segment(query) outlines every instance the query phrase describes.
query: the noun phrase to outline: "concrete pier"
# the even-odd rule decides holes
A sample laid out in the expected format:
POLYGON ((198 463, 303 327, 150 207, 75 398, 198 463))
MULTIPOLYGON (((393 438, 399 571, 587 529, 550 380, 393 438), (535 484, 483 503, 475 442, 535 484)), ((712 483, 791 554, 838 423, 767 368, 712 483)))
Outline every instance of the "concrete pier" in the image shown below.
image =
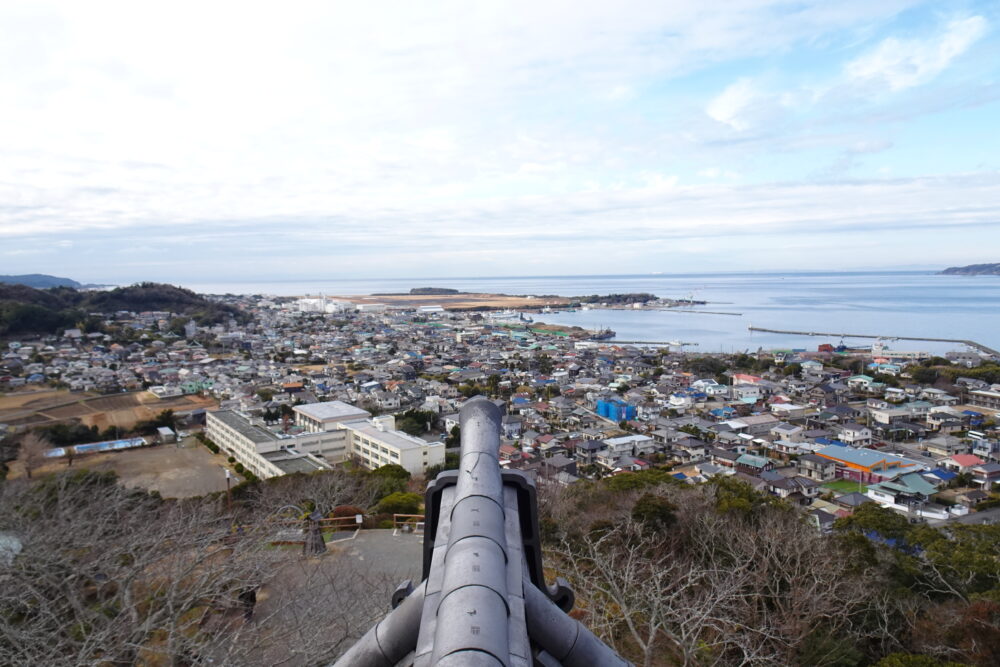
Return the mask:
POLYGON ((971 340, 944 338, 879 335, 848 333, 820 332, 785 330, 778 330, 751 326, 747 328, 752 331, 790 335, 815 336, 847 338, 861 338, 916 341, 933 342, 944 342, 962 344, 994 357, 1000 357, 1000 352, 994 349, 971 340))

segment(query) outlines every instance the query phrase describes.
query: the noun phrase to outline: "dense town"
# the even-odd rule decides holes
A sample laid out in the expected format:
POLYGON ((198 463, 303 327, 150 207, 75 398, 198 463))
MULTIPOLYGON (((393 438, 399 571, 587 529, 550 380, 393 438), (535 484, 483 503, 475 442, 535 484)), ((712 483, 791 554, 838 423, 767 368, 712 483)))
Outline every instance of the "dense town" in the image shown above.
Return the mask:
MULTIPOLYGON (((196 433, 223 450, 240 475, 263 478, 326 469, 349 460, 371 469, 396 463, 418 478, 457 465, 458 409, 471 396, 486 395, 504 406, 502 465, 526 471, 544 485, 570 486, 581 480, 663 469, 678 483, 701 484, 718 477, 732 477, 800 507, 822 531, 863 503, 875 502, 917 521, 990 520, 984 509, 1000 504, 993 491, 1000 478, 1000 444, 994 414, 1000 407, 1000 386, 981 371, 991 360, 974 351, 953 351, 944 358, 913 352, 896 352, 880 341, 864 351, 823 344, 815 350, 787 350, 737 355, 696 354, 663 346, 621 345, 491 312, 454 312, 433 306, 406 308, 316 298, 216 297, 247 315, 206 327, 171 312, 106 313, 97 332, 71 328, 52 335, 8 342, 0 367, 0 390, 14 394, 54 387, 90 395, 142 393, 163 402, 194 395, 208 400, 189 409, 174 409, 176 421, 148 438, 122 439, 122 427, 47 451, 52 459, 107 448, 126 448, 176 438, 173 428, 196 433)), ((0 426, 11 439, 35 423, 30 416, 0 426)))

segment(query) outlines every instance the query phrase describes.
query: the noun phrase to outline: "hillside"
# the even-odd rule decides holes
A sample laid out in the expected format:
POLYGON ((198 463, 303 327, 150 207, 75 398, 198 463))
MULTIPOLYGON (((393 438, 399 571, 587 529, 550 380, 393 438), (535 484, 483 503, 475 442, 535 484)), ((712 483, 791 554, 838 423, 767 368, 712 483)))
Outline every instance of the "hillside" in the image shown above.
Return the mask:
POLYGON ((192 318, 201 325, 218 323, 233 317, 242 320, 243 314, 235 307, 211 301, 188 290, 170 285, 154 283, 142 283, 105 291, 81 291, 68 287, 56 287, 42 290, 20 285, 0 284, 0 335, 39 334, 54 333, 60 329, 75 327, 79 322, 86 321, 90 313, 113 313, 117 311, 165 311, 192 318))
POLYGON ((1000 263, 995 263, 991 264, 976 264, 959 267, 950 267, 940 272, 939 275, 1000 275, 1000 263))
POLYGON ((23 275, 0 275, 0 283, 22 285, 34 288, 44 289, 54 287, 66 287, 79 288, 84 287, 84 285, 72 279, 59 277, 43 274, 27 274, 23 275))

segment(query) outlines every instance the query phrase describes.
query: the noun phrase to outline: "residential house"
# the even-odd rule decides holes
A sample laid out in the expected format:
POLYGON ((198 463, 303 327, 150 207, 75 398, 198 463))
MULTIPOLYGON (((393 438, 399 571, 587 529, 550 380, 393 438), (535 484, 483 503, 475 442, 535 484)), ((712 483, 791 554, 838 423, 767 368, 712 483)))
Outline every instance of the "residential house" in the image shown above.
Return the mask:
POLYGON ((774 462, 765 457, 748 454, 743 454, 738 457, 735 462, 735 467, 737 471, 742 473, 756 476, 763 472, 773 470, 775 466, 774 462))
POLYGON ((964 473, 971 472, 975 467, 983 465, 985 462, 977 456, 970 454, 956 454, 942 460, 939 464, 946 469, 959 473, 964 473))
POLYGON ((817 454, 804 454, 797 459, 798 474, 803 477, 821 482, 826 482, 835 479, 836 475, 837 463, 829 458, 816 455, 817 454))
POLYGON ((942 435, 926 440, 921 443, 922 448, 932 455, 947 457, 951 457, 957 454, 967 454, 971 449, 971 444, 965 440, 949 435, 942 435))
POLYGON ((971 469, 974 482, 986 491, 991 491, 998 485, 1000 485, 1000 463, 991 462, 978 465, 971 469))
POLYGON ((872 440, 872 431, 867 427, 851 422, 842 425, 836 429, 837 433, 837 438, 841 441, 853 447, 865 447, 871 444, 872 440))

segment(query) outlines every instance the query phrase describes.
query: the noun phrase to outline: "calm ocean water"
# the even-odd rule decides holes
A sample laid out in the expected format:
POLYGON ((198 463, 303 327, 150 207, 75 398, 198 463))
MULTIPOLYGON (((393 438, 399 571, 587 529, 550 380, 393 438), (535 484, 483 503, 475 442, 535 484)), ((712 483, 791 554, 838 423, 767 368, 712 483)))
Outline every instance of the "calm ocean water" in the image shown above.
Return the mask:
MULTIPOLYGON (((740 313, 736 315, 716 315, 696 312, 597 310, 535 315, 536 321, 596 328, 607 326, 617 331, 618 339, 656 341, 679 340, 699 343, 698 350, 727 352, 765 348, 814 348, 823 342, 840 343, 840 338, 832 338, 753 333, 746 330, 750 324, 773 329, 840 332, 878 335, 970 339, 1000 350, 1000 276, 944 276, 926 272, 833 272, 825 273, 757 273, 411 279, 324 280, 279 282, 188 283, 184 285, 201 293, 253 293, 283 295, 347 295, 405 291, 418 286, 449 287, 465 291, 572 296, 646 291, 661 297, 692 298, 710 303, 694 309, 740 313)), ((943 352, 957 346, 948 344, 898 340, 889 344, 897 349, 943 352)), ((871 340, 845 339, 846 344, 868 345, 871 340)))

